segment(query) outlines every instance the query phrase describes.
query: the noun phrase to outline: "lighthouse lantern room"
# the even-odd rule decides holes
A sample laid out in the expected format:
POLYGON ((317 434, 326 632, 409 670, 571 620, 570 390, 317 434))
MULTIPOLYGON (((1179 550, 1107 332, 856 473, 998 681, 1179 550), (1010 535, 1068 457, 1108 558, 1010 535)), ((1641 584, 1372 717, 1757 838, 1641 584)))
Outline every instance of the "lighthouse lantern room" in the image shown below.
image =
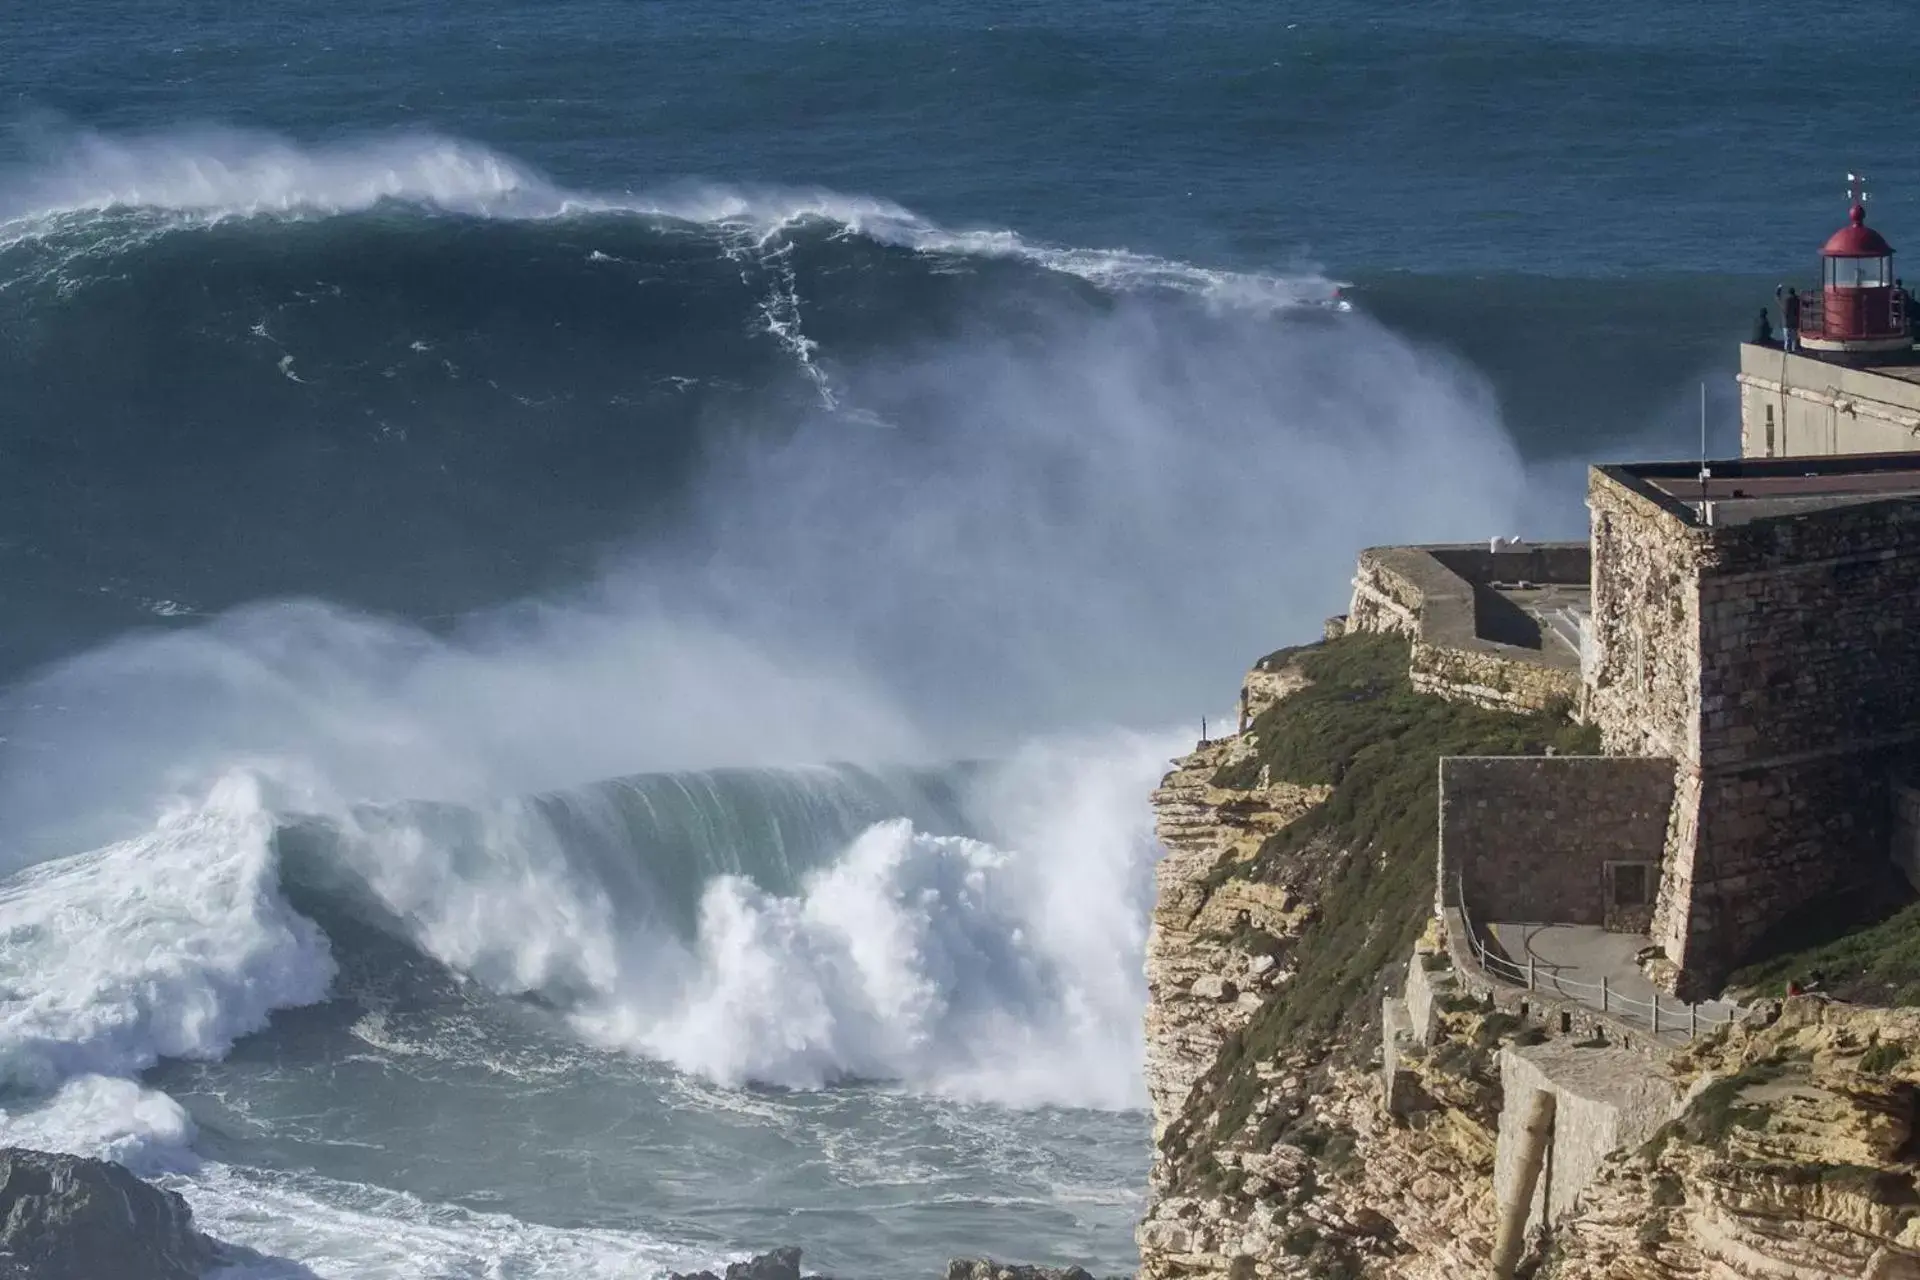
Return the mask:
POLYGON ((1896 286, 1893 270, 1893 247, 1876 231, 1865 224, 1865 181, 1850 173, 1849 194, 1852 201, 1849 223, 1831 235, 1822 248, 1822 285, 1819 295, 1802 299, 1798 337, 1805 350, 1842 357, 1854 353, 1879 355, 1912 349, 1904 291, 1896 286))

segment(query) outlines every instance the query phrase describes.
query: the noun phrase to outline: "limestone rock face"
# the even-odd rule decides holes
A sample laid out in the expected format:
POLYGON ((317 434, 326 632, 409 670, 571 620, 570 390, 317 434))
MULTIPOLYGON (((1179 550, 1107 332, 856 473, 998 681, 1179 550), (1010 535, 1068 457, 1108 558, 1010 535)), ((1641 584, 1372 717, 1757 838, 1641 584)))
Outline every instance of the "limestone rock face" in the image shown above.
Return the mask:
MULTIPOLYGON (((1244 792, 1213 787, 1211 777, 1245 748, 1242 738, 1202 746, 1177 762, 1154 795, 1157 832, 1167 853, 1156 869, 1157 893, 1145 963, 1149 992, 1145 1076, 1156 1119, 1156 1140, 1199 1076, 1212 1066, 1228 1034, 1242 1026, 1284 975, 1271 956, 1250 952, 1232 940, 1243 925, 1278 938, 1295 930, 1302 913, 1282 888, 1234 880, 1215 888, 1209 881, 1219 863, 1250 858, 1270 834, 1325 797, 1326 789, 1282 784, 1244 792)), ((1273 677, 1262 696, 1267 700, 1301 687, 1299 680, 1273 677)))
POLYGON ((1693 1102, 1679 1121, 1642 1152, 1620 1154, 1549 1244, 1547 1275, 1574 1280, 1602 1276, 1631 1280, 1666 1280, 1699 1275, 1736 1280, 1804 1277, 1808 1280, 1920 1280, 1920 1152, 1916 1152, 1915 1102, 1920 1093, 1920 1011, 1867 1009, 1807 997, 1788 1000, 1770 1027, 1741 1026, 1674 1059, 1676 1070, 1693 1073, 1693 1102))
POLYGON ((216 1261, 217 1245, 193 1228, 190 1208, 178 1194, 151 1186, 112 1162, 14 1148, 0 1149, 0 1277, 42 1280, 193 1280, 216 1261))

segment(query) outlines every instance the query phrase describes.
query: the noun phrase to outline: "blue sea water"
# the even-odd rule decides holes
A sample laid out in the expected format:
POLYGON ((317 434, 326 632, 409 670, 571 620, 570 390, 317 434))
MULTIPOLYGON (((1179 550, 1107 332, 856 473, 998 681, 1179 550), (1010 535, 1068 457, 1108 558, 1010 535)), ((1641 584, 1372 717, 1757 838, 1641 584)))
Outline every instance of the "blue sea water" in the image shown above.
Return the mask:
POLYGON ((277 1276, 631 1276, 794 1242, 816 1266, 856 1279, 930 1272, 961 1251, 1126 1269, 1149 1156, 1139 1024, 1154 848, 1146 792, 1250 660, 1337 612, 1355 548, 1391 540, 1576 534, 1587 461, 1692 451, 1702 382, 1718 447, 1732 448, 1732 344, 1845 215, 1848 171, 1873 179, 1872 219, 1900 248, 1916 225, 1909 11, 1816 3, 1205 4, 546 3, 246 5, 95 0, 0 13, 0 874, 0 1138, 113 1155, 183 1191, 208 1229, 262 1251, 277 1276))

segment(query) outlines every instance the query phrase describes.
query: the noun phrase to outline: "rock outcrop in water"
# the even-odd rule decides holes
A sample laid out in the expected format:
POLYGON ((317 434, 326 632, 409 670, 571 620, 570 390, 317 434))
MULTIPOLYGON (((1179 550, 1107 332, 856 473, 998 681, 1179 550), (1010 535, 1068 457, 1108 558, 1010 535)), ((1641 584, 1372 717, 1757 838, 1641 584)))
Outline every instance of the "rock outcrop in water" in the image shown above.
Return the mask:
POLYGON ((0 1149, 0 1280, 195 1280, 221 1257, 220 1246, 193 1228, 191 1211, 178 1194, 149 1185, 113 1162, 15 1148, 0 1149))
MULTIPOLYGON (((987 1258, 963 1258, 950 1260, 945 1280, 1096 1280, 1090 1273, 1079 1267, 1057 1268, 1000 1263, 987 1258)), ((803 1277, 800 1268, 801 1249, 786 1247, 755 1257, 749 1261, 728 1265, 723 1277, 707 1271, 669 1276, 669 1280, 826 1280, 820 1276, 803 1277)))
POLYGON ((677 1273, 670 1276, 668 1280, 825 1280, 819 1276, 803 1277, 800 1267, 801 1250, 794 1247, 783 1247, 755 1257, 748 1261, 727 1265, 723 1276, 716 1276, 713 1272, 677 1273))
MULTIPOLYGON (((1502 1050, 1534 1035, 1515 1017, 1458 997, 1439 1002, 1431 1042, 1398 1064, 1414 1104, 1395 1117, 1382 1107, 1380 997, 1399 986, 1408 959, 1441 967, 1445 949, 1431 923, 1436 755, 1590 751, 1579 730, 1546 714, 1518 717, 1441 703, 1414 693, 1405 678, 1406 646, 1386 637, 1352 636, 1265 659, 1248 684, 1251 701, 1271 700, 1249 731, 1181 758, 1154 797, 1165 857, 1148 953, 1147 1073, 1156 1120, 1151 1204, 1139 1228, 1143 1280, 1461 1280, 1490 1274, 1502 1050)), ((1920 1011, 1864 1009, 1807 997, 1788 1001, 1775 1022, 1735 1026, 1664 1063, 1685 1100, 1677 1118, 1649 1141, 1610 1156, 1544 1245, 1537 1236, 1520 1274, 1553 1280, 1920 1280, 1920 1011)))
POLYGON ((1095 1280, 1091 1273, 1079 1267, 1060 1268, 1007 1264, 984 1258, 963 1258, 950 1261, 945 1280, 1095 1280))

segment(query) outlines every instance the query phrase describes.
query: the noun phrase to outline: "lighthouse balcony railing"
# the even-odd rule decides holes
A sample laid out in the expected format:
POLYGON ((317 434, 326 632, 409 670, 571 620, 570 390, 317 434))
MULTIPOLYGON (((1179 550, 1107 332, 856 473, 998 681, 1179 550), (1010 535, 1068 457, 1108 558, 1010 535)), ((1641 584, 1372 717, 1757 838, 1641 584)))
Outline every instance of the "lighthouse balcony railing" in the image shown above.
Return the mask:
POLYGON ((1836 315, 1833 330, 1828 327, 1827 300, 1821 292, 1801 294, 1798 332, 1803 337, 1815 338, 1848 336, 1871 337, 1902 335, 1910 332, 1908 300, 1903 291, 1895 290, 1864 299, 1847 309, 1851 314, 1836 315))

